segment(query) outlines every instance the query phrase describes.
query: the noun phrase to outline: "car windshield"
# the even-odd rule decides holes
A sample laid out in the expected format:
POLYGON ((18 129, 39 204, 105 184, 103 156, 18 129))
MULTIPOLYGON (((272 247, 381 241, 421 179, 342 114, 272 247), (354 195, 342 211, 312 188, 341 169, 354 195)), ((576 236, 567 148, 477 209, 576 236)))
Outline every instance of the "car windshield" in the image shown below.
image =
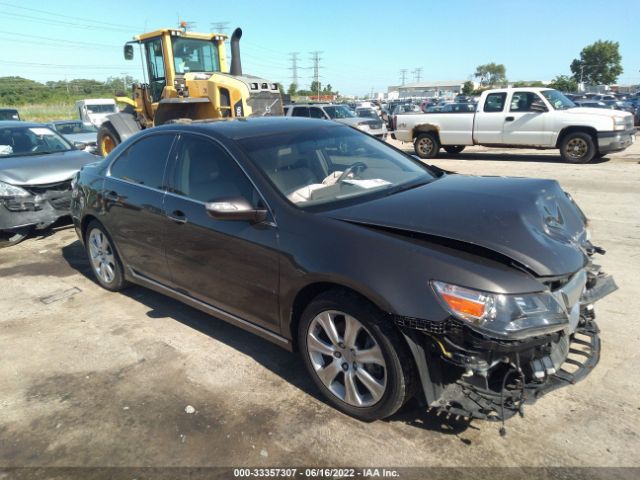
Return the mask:
POLYGON ((0 120, 19 120, 19 116, 17 110, 5 109, 0 109, 0 120))
POLYGON ((577 105, 560 92, 556 90, 544 90, 540 93, 544 96, 554 109, 559 110, 565 110, 571 108, 575 108, 577 105))
POLYGON ((44 154, 73 150, 72 146, 58 134, 46 127, 24 127, 0 128, 0 158, 44 154))
POLYGON ((303 208, 318 206, 326 208, 347 199, 365 198, 374 193, 386 192, 391 194, 397 191, 427 182, 434 178, 426 166, 366 134, 358 132, 346 127, 331 127, 239 140, 240 144, 254 164, 259 167, 284 197, 297 206, 303 208))
POLYGON ((89 124, 85 124, 81 122, 70 122, 68 123, 58 123, 53 125, 55 130, 60 133, 64 135, 76 134, 85 133, 94 133, 98 130, 93 126, 89 124))
POLYGON ((116 113, 116 104, 87 104, 86 107, 88 113, 116 113))
POLYGON ((371 118, 378 118, 378 116, 375 110, 370 108, 363 108, 355 110, 358 117, 371 118))
POLYGON ((354 118, 356 115, 352 110, 347 107, 343 106, 325 106, 324 109, 331 119, 354 118))
POLYGON ((220 71, 218 54, 218 50, 212 41, 206 40, 174 37, 173 42, 173 53, 176 73, 181 74, 192 72, 215 72, 220 71))

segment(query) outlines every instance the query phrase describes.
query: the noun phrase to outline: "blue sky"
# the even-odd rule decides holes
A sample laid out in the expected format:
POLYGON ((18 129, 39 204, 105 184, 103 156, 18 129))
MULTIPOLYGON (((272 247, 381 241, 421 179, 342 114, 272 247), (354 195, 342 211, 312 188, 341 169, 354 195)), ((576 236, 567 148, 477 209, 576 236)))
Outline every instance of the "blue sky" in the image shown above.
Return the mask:
POLYGON ((40 81, 79 78, 103 78, 128 74, 141 79, 140 61, 128 62, 122 58, 122 45, 135 34, 167 26, 176 26, 179 19, 196 22, 196 31, 209 31, 211 23, 228 21, 229 31, 236 26, 242 27, 244 34, 241 44, 244 71, 287 84, 291 82, 289 52, 299 52, 301 86, 308 86, 312 74, 309 51, 321 51, 321 81, 330 84, 344 94, 362 95, 371 91, 386 91, 386 86, 399 84, 400 69, 408 69, 407 81, 413 81, 412 70, 422 68, 422 81, 469 79, 477 65, 493 61, 505 64, 509 80, 548 80, 559 74, 570 74, 569 65, 583 47, 599 39, 619 41, 624 70, 619 83, 640 83, 640 6, 636 0, 614 0, 607 2, 591 0, 519 1, 477 0, 433 1, 325 0, 321 2, 278 0, 189 1, 183 3, 161 0, 113 1, 107 2, 59 0, 55 2, 0 0, 0 76, 17 75, 40 81))

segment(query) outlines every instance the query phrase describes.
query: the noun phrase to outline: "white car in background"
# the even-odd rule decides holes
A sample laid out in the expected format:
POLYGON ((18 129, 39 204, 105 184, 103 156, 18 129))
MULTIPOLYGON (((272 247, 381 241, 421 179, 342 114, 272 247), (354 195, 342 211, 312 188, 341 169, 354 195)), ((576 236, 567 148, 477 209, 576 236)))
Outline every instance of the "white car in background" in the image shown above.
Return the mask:
POLYGON ((350 108, 344 105, 330 104, 293 104, 284 106, 284 115, 292 117, 305 117, 332 120, 354 127, 373 136, 383 139, 387 136, 387 130, 382 120, 380 119, 358 117, 350 108))
POLYGON ((75 105, 79 115, 79 119, 86 124, 91 124, 98 128, 107 118, 110 114, 118 113, 117 105, 114 99, 86 99, 77 101, 75 105))

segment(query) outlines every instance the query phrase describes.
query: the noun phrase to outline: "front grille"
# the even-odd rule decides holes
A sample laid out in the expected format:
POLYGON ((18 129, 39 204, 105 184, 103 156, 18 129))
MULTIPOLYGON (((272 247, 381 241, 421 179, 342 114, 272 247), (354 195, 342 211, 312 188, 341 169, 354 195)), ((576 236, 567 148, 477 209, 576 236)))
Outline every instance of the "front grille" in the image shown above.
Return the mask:
POLYGON ((251 93, 247 103, 252 110, 251 117, 262 116, 282 116, 284 113, 281 98, 279 92, 257 92, 251 93))
POLYGON ((55 192, 63 192, 72 190, 71 183, 71 179, 66 181, 52 184, 39 185, 33 186, 27 186, 21 187, 28 191, 34 195, 39 195, 54 191, 55 192))
POLYGON ((382 124, 383 125, 381 121, 372 121, 370 122, 369 123, 369 127, 372 129, 378 129, 382 128, 382 124))
POLYGON ((450 320, 440 321, 436 321, 400 316, 395 316, 394 320, 397 325, 401 327, 404 327, 422 331, 438 335, 441 335, 445 333, 450 329, 451 325, 450 320))

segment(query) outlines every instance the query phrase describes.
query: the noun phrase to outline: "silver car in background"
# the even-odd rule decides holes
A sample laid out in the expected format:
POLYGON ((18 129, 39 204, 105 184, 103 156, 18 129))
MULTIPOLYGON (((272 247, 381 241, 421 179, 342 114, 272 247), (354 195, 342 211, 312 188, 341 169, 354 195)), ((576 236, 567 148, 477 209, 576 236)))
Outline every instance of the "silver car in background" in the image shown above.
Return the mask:
POLYGON ((284 106, 285 116, 296 117, 308 117, 312 118, 333 120, 356 128, 364 132, 381 139, 385 138, 387 134, 387 129, 380 118, 364 118, 358 117, 354 111, 346 105, 330 104, 293 104, 284 106))
POLYGON ((97 130, 93 125, 84 123, 79 120, 64 120, 53 122, 48 126, 60 134, 77 148, 93 154, 98 154, 97 143, 97 130))

